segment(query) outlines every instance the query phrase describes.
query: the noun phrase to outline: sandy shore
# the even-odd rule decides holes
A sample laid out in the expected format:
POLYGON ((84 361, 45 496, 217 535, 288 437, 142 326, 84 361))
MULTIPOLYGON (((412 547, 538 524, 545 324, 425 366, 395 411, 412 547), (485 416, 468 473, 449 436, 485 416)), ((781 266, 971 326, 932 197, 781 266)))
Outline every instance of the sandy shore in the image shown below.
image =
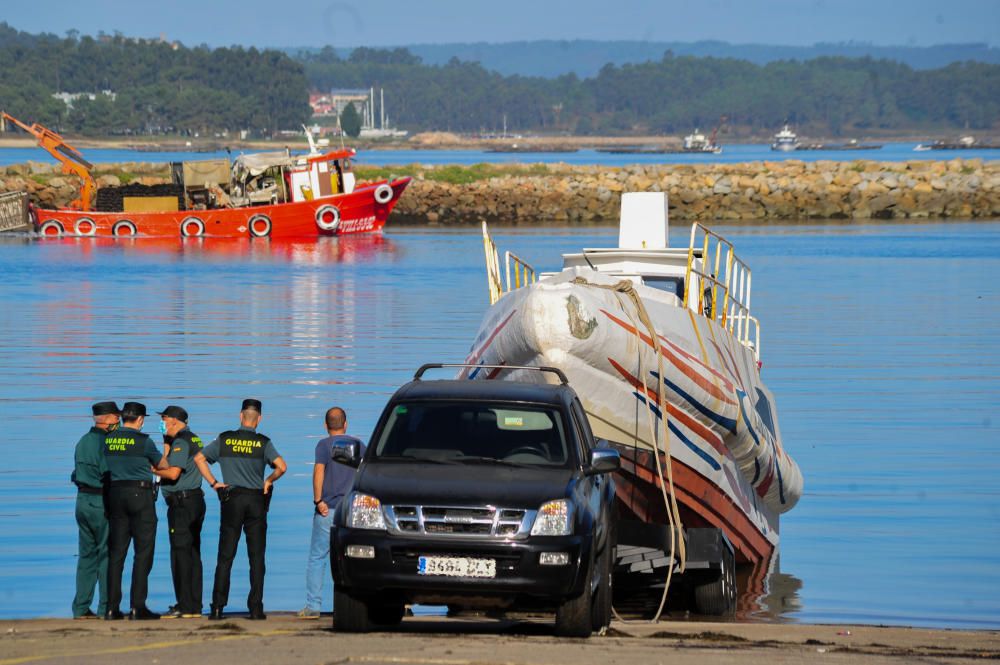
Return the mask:
POLYGON ((1000 632, 962 631, 862 626, 675 622, 655 624, 615 622, 607 635, 584 640, 556 639, 549 622, 429 617, 407 618, 397 631, 363 635, 332 633, 327 615, 318 621, 301 621, 288 614, 271 614, 266 622, 251 622, 238 615, 218 624, 204 619, 145 622, 74 621, 63 619, 0 621, 0 665, 27 663, 84 663, 125 665, 131 663, 245 662, 260 665, 275 663, 379 663, 426 665, 510 664, 591 665, 666 663, 690 664, 859 663, 958 663, 1000 659, 1000 632))

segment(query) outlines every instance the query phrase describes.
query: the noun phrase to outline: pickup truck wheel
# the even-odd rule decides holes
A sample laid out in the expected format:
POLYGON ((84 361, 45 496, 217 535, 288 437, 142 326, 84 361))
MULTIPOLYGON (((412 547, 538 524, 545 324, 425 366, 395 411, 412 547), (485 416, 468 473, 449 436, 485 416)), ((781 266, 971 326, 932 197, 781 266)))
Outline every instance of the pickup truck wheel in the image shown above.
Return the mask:
POLYGON ((590 584, 593 562, 587 569, 585 578, 587 582, 582 593, 578 596, 570 599, 560 605, 556 610, 555 631, 556 635, 564 637, 575 637, 586 638, 590 636, 593 629, 593 596, 590 591, 590 584))
POLYGON ((727 551, 722 555, 721 568, 716 578, 694 587, 694 602, 696 611, 701 614, 714 616, 718 616, 731 613, 735 608, 737 592, 735 581, 735 564, 733 554, 727 551))
POLYGON ((600 576, 592 607, 592 630, 599 633, 608 627, 612 619, 612 572, 614 556, 614 546, 609 541, 597 564, 600 576))
POLYGON ((392 603, 394 604, 381 605, 372 607, 370 611, 371 620, 375 623, 384 626, 396 626, 401 623, 405 610, 403 603, 392 603))
POLYGON ((361 599, 350 594, 338 586, 334 587, 334 606, 333 629, 340 632, 353 632, 358 633, 369 632, 374 627, 370 615, 368 603, 361 599))

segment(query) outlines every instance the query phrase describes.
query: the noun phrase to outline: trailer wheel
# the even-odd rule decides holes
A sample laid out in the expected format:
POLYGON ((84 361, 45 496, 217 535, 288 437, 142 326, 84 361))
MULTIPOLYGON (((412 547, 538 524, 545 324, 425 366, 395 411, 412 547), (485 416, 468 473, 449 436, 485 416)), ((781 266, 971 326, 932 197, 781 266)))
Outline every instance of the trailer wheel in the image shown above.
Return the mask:
POLYGON ((714 579, 694 586, 694 604, 697 612, 704 615, 719 616, 732 613, 735 609, 737 594, 735 579, 735 568, 734 555, 726 549, 723 554, 721 561, 721 567, 714 579))
POLYGON ((339 586, 334 587, 334 607, 333 630, 340 632, 347 632, 360 633, 369 632, 374 627, 370 614, 370 609, 367 602, 360 598, 350 594, 339 586))
POLYGON ((585 577, 587 581, 581 594, 564 602, 557 608, 555 620, 555 632, 556 636, 586 638, 591 635, 593 628, 593 604, 594 596, 590 590, 590 583, 594 563, 590 562, 585 577))

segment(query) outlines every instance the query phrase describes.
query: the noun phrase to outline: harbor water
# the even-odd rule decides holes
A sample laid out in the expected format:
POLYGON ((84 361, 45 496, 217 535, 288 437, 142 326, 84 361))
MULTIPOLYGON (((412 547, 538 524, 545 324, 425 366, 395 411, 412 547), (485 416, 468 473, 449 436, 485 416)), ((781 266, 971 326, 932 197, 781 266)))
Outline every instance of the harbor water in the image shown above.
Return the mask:
MULTIPOLYGON (((636 164, 707 164, 797 160, 810 162, 819 160, 842 161, 868 160, 892 162, 918 160, 982 159, 986 161, 1000 159, 1000 149, 979 149, 914 151, 915 143, 885 143, 882 148, 873 150, 835 150, 786 152, 772 151, 767 144, 743 144, 725 145, 721 154, 701 153, 642 154, 630 153, 612 154, 585 149, 574 152, 528 152, 498 153, 479 150, 424 150, 402 149, 360 151, 355 161, 360 165, 377 166, 417 164, 435 165, 491 163, 564 163, 572 165, 591 165, 624 166, 636 164)), ((87 149, 82 151, 88 160, 96 164, 135 162, 165 163, 173 161, 200 160, 230 156, 228 152, 145 152, 121 149, 87 149)), ((18 148, 2 147, 0 151, 0 167, 31 161, 57 163, 47 153, 38 148, 18 148)), ((239 154, 236 150, 231 156, 239 154)))
MULTIPOLYGON (((312 509, 310 487, 314 444, 324 433, 322 414, 333 404, 348 410, 349 431, 367 440, 387 397, 425 361, 462 361, 488 303, 479 229, 391 228, 385 234, 292 242, 0 238, 0 410, 2 467, 0 471, 0 618, 70 615, 76 560, 75 490, 69 481, 74 443, 89 427, 89 405, 97 400, 139 400, 154 409, 177 403, 191 412, 191 428, 206 440, 236 424, 242 398, 263 400, 261 431, 271 436, 290 468, 277 484, 269 518, 265 607, 272 611, 302 608, 312 509)), ((798 507, 782 518, 780 572, 772 577, 772 595, 748 619, 1000 629, 1000 339, 1000 223, 924 223, 720 225, 754 271, 753 311, 762 323, 762 374, 775 395, 783 438, 806 478, 806 492, 798 507)), ((494 228, 498 243, 544 270, 558 269, 559 253, 616 244, 616 228, 494 228)), ((162 499, 149 607, 161 611, 173 602, 162 499)), ((219 505, 210 496, 203 546, 207 595, 215 565, 219 505)), ((240 611, 248 588, 245 548, 242 544, 234 568, 230 610, 240 611)), ((686 246, 687 228, 675 223, 670 244, 686 246)), ((155 415, 144 429, 156 432, 155 415)), ((328 585, 323 610, 331 609, 328 585)))

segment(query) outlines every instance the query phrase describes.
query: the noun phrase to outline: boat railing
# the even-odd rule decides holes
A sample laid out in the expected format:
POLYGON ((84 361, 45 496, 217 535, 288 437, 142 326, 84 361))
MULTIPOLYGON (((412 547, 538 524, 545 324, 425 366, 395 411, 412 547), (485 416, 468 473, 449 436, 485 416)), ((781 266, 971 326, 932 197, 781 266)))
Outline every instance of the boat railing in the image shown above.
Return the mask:
POLYGON ((506 278, 506 290, 509 291, 520 288, 536 281, 536 274, 533 267, 522 259, 510 251, 506 251, 505 256, 506 278), (512 286, 512 265, 513 269, 514 280, 512 286))
POLYGON ((731 242, 719 234, 695 221, 692 225, 685 279, 684 306, 706 317, 717 321, 742 344, 753 349, 758 361, 760 352, 760 327, 756 318, 751 315, 750 308, 752 279, 750 267, 738 257, 731 242), (700 293, 692 290, 695 275, 700 286, 700 293), (701 261, 696 261, 696 248, 701 250, 701 261))
POLYGON ((500 271, 499 253, 495 243, 489 233, 486 222, 482 222, 482 227, 484 248, 486 263, 490 305, 496 303, 502 296, 504 292, 500 271))
POLYGON ((489 232, 487 224, 483 221, 482 226, 484 249, 486 261, 489 295, 491 305, 498 301, 504 294, 537 281, 537 275, 533 266, 512 252, 506 251, 504 256, 505 284, 501 277, 499 251, 489 232))

